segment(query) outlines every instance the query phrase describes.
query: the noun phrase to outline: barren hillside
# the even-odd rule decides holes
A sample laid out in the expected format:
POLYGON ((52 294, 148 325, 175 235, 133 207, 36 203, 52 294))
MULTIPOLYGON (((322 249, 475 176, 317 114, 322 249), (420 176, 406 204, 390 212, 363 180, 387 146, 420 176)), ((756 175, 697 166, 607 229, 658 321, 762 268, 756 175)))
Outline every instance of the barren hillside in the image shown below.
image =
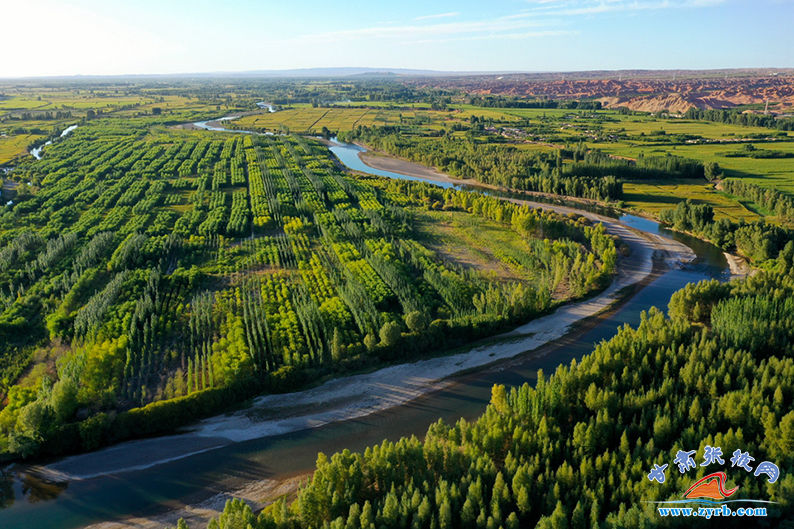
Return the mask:
POLYGON ((636 110, 649 111, 668 110, 681 113, 691 107, 714 109, 726 108, 769 101, 775 111, 790 110, 794 105, 794 70, 737 70, 733 71, 671 72, 584 72, 549 74, 514 74, 469 76, 415 80, 414 84, 450 89, 461 89, 471 93, 509 95, 524 97, 542 97, 560 99, 599 99, 608 107, 621 106, 636 110))

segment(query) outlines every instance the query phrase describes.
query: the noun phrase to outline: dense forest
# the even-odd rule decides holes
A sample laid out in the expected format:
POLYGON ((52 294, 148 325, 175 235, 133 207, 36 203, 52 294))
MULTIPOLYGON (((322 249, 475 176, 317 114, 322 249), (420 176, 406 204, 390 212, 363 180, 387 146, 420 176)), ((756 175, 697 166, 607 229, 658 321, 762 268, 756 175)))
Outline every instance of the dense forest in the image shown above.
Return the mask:
POLYGON ((685 118, 748 126, 763 127, 788 131, 794 130, 794 119, 779 119, 775 115, 751 113, 737 110, 723 109, 699 109, 691 106, 684 115, 685 118))
MULTIPOLYGON (((475 421, 431 425, 423 442, 414 437, 374 446, 360 453, 319 454, 315 474, 292 503, 280 499, 257 516, 242 501, 229 502, 219 520, 211 521, 210 528, 359 528, 530 527, 549 528, 658 527, 662 523, 653 501, 678 499, 691 483, 712 470, 699 467, 690 474, 682 474, 670 464, 663 485, 647 478, 654 464, 673 463, 678 450, 696 450, 699 463, 706 445, 719 447, 728 455, 738 449, 753 455, 756 465, 768 460, 779 467, 780 479, 727 467, 730 482, 739 486, 742 498, 770 500, 767 519, 720 519, 719 527, 748 527, 758 521, 766 526, 789 527, 794 513, 794 410, 794 272, 794 243, 790 242, 777 258, 767 262, 767 270, 747 279, 724 283, 709 281, 689 285, 671 298, 668 316, 655 308, 646 313, 637 328, 622 327, 614 338, 598 345, 592 353, 547 377, 540 373, 536 387, 493 387, 491 401, 484 415, 475 421)), ((671 526, 689 526, 691 519, 671 519, 671 526)))
POLYGON ((474 96, 469 96, 466 100, 468 104, 481 107, 490 108, 529 108, 552 109, 598 110, 602 109, 602 102, 595 100, 580 101, 574 100, 560 100, 546 99, 530 100, 513 97, 509 97, 489 95, 478 95, 474 96))
POLYGON ((0 359, 0 391, 8 403, 0 413, 0 451, 15 456, 85 450, 126 437, 167 430, 259 392, 291 390, 319 377, 435 351, 480 337, 543 313, 563 301, 584 295, 607 284, 616 260, 615 243, 602 226, 482 196, 415 183, 349 176, 339 170, 323 145, 297 136, 227 135, 151 128, 150 121, 105 119, 81 125, 71 136, 48 147, 44 159, 21 165, 15 172, 26 184, 0 214, 0 359), (442 255, 432 243, 432 234, 417 230, 416 211, 463 215, 472 226, 512 233, 515 249, 494 255, 512 275, 497 279, 442 255))
POLYGON ((666 179, 677 178, 702 179, 706 177, 705 165, 698 161, 673 155, 655 156, 639 155, 636 160, 631 160, 610 156, 596 149, 589 149, 585 152, 580 154, 577 150, 573 150, 573 163, 565 167, 564 173, 579 176, 611 176, 626 180, 649 179, 666 179))
MULTIPOLYGON (((688 199, 678 203, 675 208, 660 211, 660 220, 677 230, 692 233, 713 243, 725 251, 737 252, 754 262, 759 263, 776 257, 794 238, 794 233, 791 229, 760 221, 753 222, 735 221, 725 218, 715 220, 713 208, 707 204, 698 204, 688 199)), ((735 187, 736 191, 743 189, 753 192, 749 184, 740 183, 735 187)), ((734 188, 734 184, 727 184, 730 188, 734 188)), ((770 194, 770 200, 774 200, 774 195, 770 194)))

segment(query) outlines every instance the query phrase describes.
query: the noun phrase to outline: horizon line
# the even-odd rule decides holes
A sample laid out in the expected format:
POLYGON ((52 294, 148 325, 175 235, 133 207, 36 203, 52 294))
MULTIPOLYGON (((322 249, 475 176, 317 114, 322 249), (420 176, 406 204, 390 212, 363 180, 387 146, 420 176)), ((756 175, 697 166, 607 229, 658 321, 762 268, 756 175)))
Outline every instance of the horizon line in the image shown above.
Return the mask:
POLYGON ((405 77, 442 76, 513 75, 572 74, 599 73, 646 73, 687 72, 692 73, 705 72, 762 72, 794 74, 794 66, 752 66, 701 68, 599 68, 584 70, 522 70, 518 69, 504 70, 445 70, 399 67, 316 66, 308 67, 272 69, 195 71, 189 72, 89 74, 76 73, 68 74, 51 74, 12 76, 0 75, 0 81, 42 80, 91 79, 161 77, 161 78, 198 76, 209 77, 281 76, 286 77, 300 77, 303 73, 307 77, 334 77, 333 72, 323 74, 310 72, 331 71, 352 71, 341 75, 346 77, 370 74, 390 74, 405 77))

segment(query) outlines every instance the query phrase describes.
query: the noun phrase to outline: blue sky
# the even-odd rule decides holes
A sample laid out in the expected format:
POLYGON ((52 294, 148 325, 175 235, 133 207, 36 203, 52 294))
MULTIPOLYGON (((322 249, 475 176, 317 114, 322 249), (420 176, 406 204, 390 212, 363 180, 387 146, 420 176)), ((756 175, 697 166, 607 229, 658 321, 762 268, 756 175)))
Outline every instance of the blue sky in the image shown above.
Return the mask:
POLYGON ((497 0, 461 1, 403 0, 399 2, 360 1, 182 0, 0 0, 4 22, 0 77, 85 74, 171 73, 354 66, 473 71, 560 71, 603 69, 661 68, 794 67, 794 35, 789 26, 794 20, 794 0, 497 0))

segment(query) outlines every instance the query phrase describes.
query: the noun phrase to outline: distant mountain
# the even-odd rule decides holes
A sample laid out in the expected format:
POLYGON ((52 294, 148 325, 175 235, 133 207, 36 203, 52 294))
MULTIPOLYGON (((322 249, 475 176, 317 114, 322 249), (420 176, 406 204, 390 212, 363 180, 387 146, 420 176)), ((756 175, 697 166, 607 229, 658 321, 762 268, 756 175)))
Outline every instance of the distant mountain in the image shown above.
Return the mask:
POLYGON ((351 77, 388 78, 441 78, 492 79, 509 82, 600 80, 613 79, 621 81, 646 79, 650 80, 715 79, 768 77, 794 77, 794 68, 744 68, 700 70, 599 70, 562 72, 505 70, 506 71, 446 71, 402 68, 364 67, 331 67, 326 68, 269 69, 241 71, 226 71, 162 74, 94 75, 55 76, 39 77, 55 80, 107 80, 130 79, 221 79, 248 78, 347 78, 351 77))
POLYGON ((393 76, 428 76, 461 75, 465 72, 448 72, 429 70, 394 68, 341 67, 334 67, 332 68, 309 68, 278 70, 259 70, 230 73, 219 73, 219 75, 250 76, 283 77, 333 77, 366 76, 378 77, 393 76))

